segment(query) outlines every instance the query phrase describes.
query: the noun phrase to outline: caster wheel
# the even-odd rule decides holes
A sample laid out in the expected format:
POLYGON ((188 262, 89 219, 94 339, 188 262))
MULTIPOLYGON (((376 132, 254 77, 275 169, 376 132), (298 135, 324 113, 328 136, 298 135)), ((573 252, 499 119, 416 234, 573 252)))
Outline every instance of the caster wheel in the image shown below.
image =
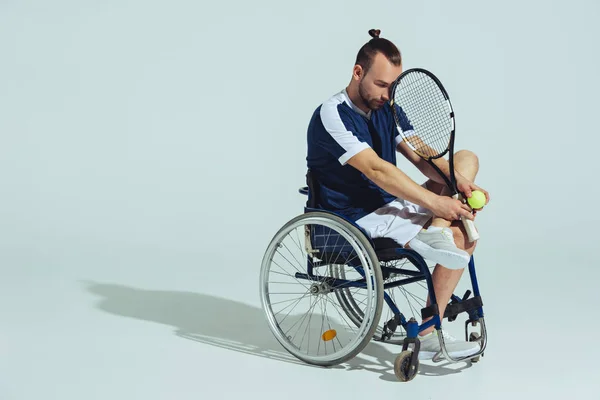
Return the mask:
MULTIPOLYGON (((473 332, 469 335, 469 341, 472 342, 477 341, 480 337, 479 333, 473 332)), ((479 361, 480 361, 480 356, 477 356, 471 359, 471 362, 475 363, 479 361)), ((483 353, 482 354, 483 356, 483 353)))
POLYGON ((413 365, 412 359, 413 355, 413 351, 409 350, 402 351, 396 358, 394 365, 394 372, 396 376, 400 381, 405 382, 412 380, 416 375, 419 369, 419 363, 418 358, 413 365))

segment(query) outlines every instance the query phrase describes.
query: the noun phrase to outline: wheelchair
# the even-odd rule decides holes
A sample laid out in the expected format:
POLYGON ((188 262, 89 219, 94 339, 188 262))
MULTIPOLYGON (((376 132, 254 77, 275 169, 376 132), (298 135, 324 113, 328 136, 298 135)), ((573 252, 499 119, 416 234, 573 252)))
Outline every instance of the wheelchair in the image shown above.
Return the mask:
POLYGON ((298 191, 308 197, 303 212, 290 220, 279 229, 270 242, 263 256, 260 275, 260 295, 262 307, 271 331, 283 348, 296 358, 308 364, 326 367, 343 363, 357 356, 371 340, 403 346, 394 362, 394 373, 401 382, 411 381, 419 371, 419 332, 433 326, 438 332, 441 351, 433 356, 433 362, 447 361, 453 363, 465 360, 476 362, 483 356, 487 341, 482 301, 477 280, 473 256, 469 261, 468 268, 472 289, 460 297, 453 294, 443 316, 439 315, 430 268, 424 259, 414 250, 404 248, 390 238, 371 239, 360 226, 338 214, 317 207, 318 188, 309 169, 306 175, 306 185, 298 191), (453 358, 448 354, 441 331, 443 318, 453 322, 461 312, 468 315, 465 325, 465 340, 479 343, 479 351, 469 356, 453 358), (290 272, 284 269, 283 264, 291 264, 290 272), (293 299, 284 299, 288 295, 293 295, 293 299))

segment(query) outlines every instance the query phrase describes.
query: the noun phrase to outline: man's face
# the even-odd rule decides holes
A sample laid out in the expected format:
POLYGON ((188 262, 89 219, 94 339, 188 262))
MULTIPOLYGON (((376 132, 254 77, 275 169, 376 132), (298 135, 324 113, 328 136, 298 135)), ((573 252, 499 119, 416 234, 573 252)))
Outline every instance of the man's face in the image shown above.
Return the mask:
POLYGON ((369 109, 374 110, 381 108, 385 102, 388 102, 390 97, 390 87, 394 81, 402 72, 402 66, 396 66, 392 64, 381 54, 377 53, 370 68, 366 74, 361 70, 359 79, 360 79, 358 88, 359 94, 363 102, 369 109))

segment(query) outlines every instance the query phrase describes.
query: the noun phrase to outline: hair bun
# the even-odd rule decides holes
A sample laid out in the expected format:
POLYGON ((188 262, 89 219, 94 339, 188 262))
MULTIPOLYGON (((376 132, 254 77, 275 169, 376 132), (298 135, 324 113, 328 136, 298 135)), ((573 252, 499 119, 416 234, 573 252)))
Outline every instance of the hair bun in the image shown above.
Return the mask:
POLYGON ((380 32, 382 32, 378 29, 370 29, 369 32, 370 36, 372 36, 374 38, 379 38, 380 32))

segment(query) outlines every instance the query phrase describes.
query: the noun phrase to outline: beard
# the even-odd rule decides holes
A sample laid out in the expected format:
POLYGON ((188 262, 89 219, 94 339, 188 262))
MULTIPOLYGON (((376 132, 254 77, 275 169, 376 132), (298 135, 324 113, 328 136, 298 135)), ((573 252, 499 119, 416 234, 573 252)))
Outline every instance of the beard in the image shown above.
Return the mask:
POLYGON ((362 102, 371 110, 376 110, 382 107, 384 105, 380 104, 380 100, 376 98, 369 98, 368 94, 363 86, 362 81, 359 84, 358 89, 358 93, 360 97, 362 102))

